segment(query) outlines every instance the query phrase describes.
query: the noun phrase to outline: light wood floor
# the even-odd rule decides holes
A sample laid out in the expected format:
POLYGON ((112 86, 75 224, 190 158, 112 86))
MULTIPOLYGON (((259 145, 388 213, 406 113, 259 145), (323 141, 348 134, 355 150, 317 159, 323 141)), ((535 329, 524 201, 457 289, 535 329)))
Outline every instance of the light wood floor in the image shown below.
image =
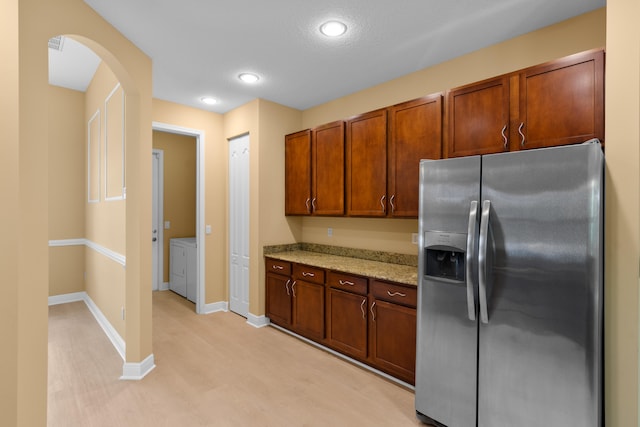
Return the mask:
POLYGON ((157 367, 142 381, 120 381, 123 362, 90 313, 83 302, 51 306, 49 310, 49 352, 48 423, 49 427, 132 426, 402 426, 421 425, 414 415, 414 393, 271 327, 256 329, 246 324, 245 319, 232 313, 194 314, 194 305, 169 291, 153 293, 153 348, 157 367))

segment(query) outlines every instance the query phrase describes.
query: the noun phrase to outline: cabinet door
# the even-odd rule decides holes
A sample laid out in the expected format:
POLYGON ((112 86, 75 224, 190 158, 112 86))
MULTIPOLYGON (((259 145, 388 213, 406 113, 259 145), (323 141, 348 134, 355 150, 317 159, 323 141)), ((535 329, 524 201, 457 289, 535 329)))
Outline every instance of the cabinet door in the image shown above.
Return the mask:
POLYGON ((350 356, 360 359, 366 359, 367 355, 367 297, 362 295, 342 291, 338 289, 328 288, 327 293, 327 341, 328 345, 350 356))
POLYGON ((414 309, 383 301, 374 299, 370 308, 371 312, 370 329, 370 356, 373 364, 380 369, 411 384, 415 384, 416 336, 416 310, 414 309))
POLYGON ((187 297, 187 277, 186 272, 187 264, 186 251, 185 247, 179 244, 170 244, 170 289, 183 297, 187 297))
POLYGON ((396 217, 417 217, 419 201, 419 163, 421 159, 441 159, 442 141, 442 95, 438 94, 391 107, 389 112, 390 136, 388 147, 388 191, 390 210, 390 215, 396 217))
POLYGON ((347 214, 351 216, 386 216, 386 210, 387 125, 387 113, 386 108, 361 115, 351 119, 347 122, 346 177, 347 214))
POLYGON ((266 273, 266 314, 270 321, 281 326, 291 327, 292 322, 292 304, 291 279, 285 276, 270 273, 266 273))
POLYGON ((313 340, 320 341, 324 340, 324 285, 320 285, 300 280, 295 280, 291 286, 293 301, 293 326, 295 331, 313 340))
POLYGON ((317 215, 344 215, 344 187, 345 167, 344 122, 338 121, 313 129, 312 134, 312 205, 313 213, 317 215))
POLYGON ((604 139, 604 52, 600 50, 573 55, 550 63, 526 69, 520 73, 520 93, 519 122, 513 123, 519 132, 517 136, 521 149, 535 148, 562 145, 583 142, 592 138, 604 139))
POLYGON ((306 130, 285 136, 285 215, 306 215, 311 213, 311 130, 306 130))
POLYGON ((495 153, 508 150, 510 85, 508 75, 493 79, 451 90, 447 96, 448 108, 448 137, 446 145, 446 157, 454 157, 495 153))

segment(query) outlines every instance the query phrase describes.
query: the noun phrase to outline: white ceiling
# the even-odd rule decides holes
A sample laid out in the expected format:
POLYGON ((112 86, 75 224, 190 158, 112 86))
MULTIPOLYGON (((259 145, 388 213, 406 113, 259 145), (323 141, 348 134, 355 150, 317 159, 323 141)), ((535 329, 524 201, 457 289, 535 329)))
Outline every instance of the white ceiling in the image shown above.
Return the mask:
MULTIPOLYGON (((95 10, 150 57, 153 61, 153 97, 220 113, 226 112, 257 97, 302 110, 436 64, 461 55, 604 6, 604 0, 308 0, 84 0, 95 10), (318 31, 320 24, 329 19, 340 19, 349 26, 347 33, 336 40, 324 38, 318 31), (247 70, 262 76, 258 83, 247 85, 237 79, 238 74, 247 70), (220 102, 212 107, 201 104, 200 98, 207 95, 215 97, 220 102)), ((66 67, 63 60, 51 54, 53 72, 65 76, 65 68, 79 71, 84 59, 74 60, 66 67)), ((51 83, 64 85, 54 76, 51 83)), ((62 57, 73 52, 62 51, 62 57)))

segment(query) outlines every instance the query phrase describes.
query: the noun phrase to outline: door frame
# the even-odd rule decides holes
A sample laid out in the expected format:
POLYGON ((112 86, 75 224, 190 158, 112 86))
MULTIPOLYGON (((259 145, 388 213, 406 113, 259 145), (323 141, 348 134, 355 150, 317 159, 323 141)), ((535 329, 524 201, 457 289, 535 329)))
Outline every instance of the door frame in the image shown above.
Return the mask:
MULTIPOLYGON (((157 283, 152 284, 152 289, 154 289, 157 284, 157 290, 168 290, 168 284, 165 288, 165 283, 163 279, 164 267, 164 225, 163 227, 164 217, 163 207, 164 201, 164 150, 158 149, 152 149, 152 154, 158 156, 158 164, 157 183, 158 187, 157 202, 157 212, 158 224, 152 224, 158 227, 157 238, 159 243, 158 246, 158 252, 157 279, 157 283)), ((154 176, 152 180, 156 180, 156 176, 154 176)))
POLYGON ((196 238, 197 246, 196 250, 197 254, 196 260, 197 268, 196 278, 197 282, 196 307, 196 313, 201 314, 205 313, 205 264, 204 260, 205 246, 204 232, 205 228, 204 221, 204 188, 205 184, 204 177, 204 157, 205 135, 204 130, 195 129, 154 121, 152 124, 152 130, 188 136, 195 137, 196 141, 196 238))

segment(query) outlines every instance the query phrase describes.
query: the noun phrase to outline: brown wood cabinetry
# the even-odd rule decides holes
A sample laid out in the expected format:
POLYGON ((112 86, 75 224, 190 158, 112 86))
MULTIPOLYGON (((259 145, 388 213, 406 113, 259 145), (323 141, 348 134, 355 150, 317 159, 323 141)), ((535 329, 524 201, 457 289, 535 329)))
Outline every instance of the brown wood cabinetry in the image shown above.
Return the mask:
POLYGON ((396 217, 417 217, 419 202, 419 163, 421 159, 441 159, 442 145, 442 94, 436 94, 389 107, 389 130, 387 180, 388 179, 389 216, 396 217))
POLYGON ((373 364, 386 372, 411 384, 415 384, 416 338, 416 313, 415 304, 417 300, 416 289, 392 283, 372 280, 371 286, 370 329, 369 338, 370 344, 370 357, 373 364))
POLYGON ((327 329, 326 334, 327 345, 359 360, 366 360, 368 344, 367 330, 368 314, 368 306, 367 289, 368 279, 357 276, 334 272, 329 272, 327 283, 327 293, 326 316, 327 329))
POLYGON ((509 118, 509 78, 505 76, 451 90, 448 95, 448 136, 446 157, 456 157, 483 154, 495 153, 508 150, 509 118))
POLYGON ((311 130, 305 130, 291 134, 285 136, 285 215, 305 215, 311 212, 311 130))
POLYGON ((386 216, 387 166, 387 109, 382 109, 360 115, 348 120, 346 124, 346 182, 347 214, 351 216, 365 216, 382 217, 386 216))
POLYGON ((519 121, 514 124, 519 132, 511 138, 523 149, 537 148, 577 143, 593 138, 604 139, 604 51, 593 51, 574 55, 542 65, 529 68, 519 73, 519 121))
POLYGON ((448 133, 445 146, 445 157, 453 157, 494 153, 504 151, 555 146, 581 142, 594 138, 604 139, 604 53, 601 49, 577 54, 495 78, 457 88, 449 91, 447 98, 448 133))
POLYGON ((324 270, 304 265, 297 264, 293 264, 293 282, 291 285, 291 291, 293 306, 292 323, 295 331, 309 338, 320 341, 324 339, 324 300, 325 296, 324 279, 324 270))
POLYGON ((338 121, 312 129, 312 198, 311 207, 314 215, 343 215, 345 211, 344 206, 345 149, 344 142, 344 133, 345 125, 343 121, 338 121))
POLYGON ((266 266, 266 313, 272 322, 281 326, 288 327, 292 326, 292 308, 291 285, 292 281, 290 276, 291 272, 291 264, 287 262, 267 258, 265 262, 266 266))

